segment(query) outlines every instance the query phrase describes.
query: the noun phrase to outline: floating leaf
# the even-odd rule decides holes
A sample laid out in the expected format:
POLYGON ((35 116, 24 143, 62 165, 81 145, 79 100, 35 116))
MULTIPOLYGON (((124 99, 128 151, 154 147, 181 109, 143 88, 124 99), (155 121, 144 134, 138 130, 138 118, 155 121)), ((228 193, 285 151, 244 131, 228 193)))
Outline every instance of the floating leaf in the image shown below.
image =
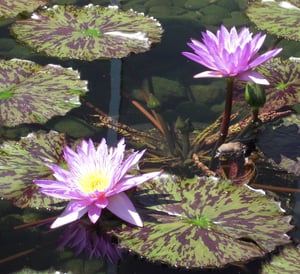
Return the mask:
POLYGON ((53 65, 41 66, 33 62, 16 59, 11 60, 0 60, 0 124, 7 126, 15 126, 24 123, 44 123, 53 116, 63 115, 73 108, 80 106, 79 96, 85 93, 87 89, 87 82, 80 80, 78 72, 71 69, 64 68, 57 65, 53 65))
MULTIPOLYGON (((274 58, 258 67, 257 70, 260 73, 270 82, 270 85, 264 86, 267 98, 266 99, 266 104, 260 109, 260 113, 266 113, 271 111, 275 111, 287 106, 291 106, 296 104, 300 102, 300 62, 298 61, 284 60, 280 58, 274 58)), ((235 101, 245 103, 244 91, 245 87, 244 83, 239 82, 237 83, 234 97, 235 101)))
POLYGON ((259 133, 257 137, 257 144, 261 150, 267 157, 272 159, 277 165, 291 173, 293 173, 300 176, 300 163, 299 165, 300 157, 300 115, 294 115, 282 119, 282 123, 276 126, 272 125, 267 126, 261 131, 259 133))
POLYGON ((89 5, 82 7, 78 7, 70 5, 64 6, 55 6, 33 14, 31 19, 18 21, 12 26, 12 30, 19 40, 38 51, 42 51, 51 56, 55 56, 61 58, 71 58, 85 60, 93 60, 101 58, 119 58, 127 56, 130 52, 137 53, 146 51, 150 49, 151 43, 160 41, 162 30, 161 26, 155 19, 133 11, 121 11, 115 6, 110 6, 106 8, 99 6, 89 5))
POLYGON ((125 226, 116 230, 115 234, 120 240, 120 246, 129 249, 150 260, 163 262, 176 266, 188 268, 219 267, 238 261, 245 261, 255 257, 262 256, 266 253, 272 251, 276 246, 288 243, 289 239, 285 233, 291 229, 290 216, 284 216, 279 204, 265 196, 263 191, 255 190, 245 185, 241 186, 234 186, 228 181, 222 181, 215 178, 196 178, 183 181, 173 176, 163 175, 158 179, 138 187, 136 195, 139 202, 147 207, 146 213, 143 217, 144 227, 140 228, 125 226))
POLYGON ((300 16, 300 1, 298 0, 280 1, 260 1, 250 2, 249 6, 247 10, 247 14, 251 21, 254 22, 259 29, 265 30, 275 35, 281 36, 288 39, 296 40, 300 40, 299 18, 300 16))
POLYGON ((20 0, 16 1, 6 0, 0 0, 0 17, 8 18, 12 18, 16 16, 20 13, 25 12, 30 13, 37 9, 39 7, 47 4, 48 0, 20 0))
POLYGON ((279 255, 274 255, 269 263, 264 264, 262 269, 261 274, 286 274, 290 273, 292 274, 299 273, 300 265, 299 256, 300 258, 300 249, 298 245, 298 247, 292 246, 286 246, 280 251, 279 255))
POLYGON ((52 131, 47 134, 44 133, 30 134, 26 137, 21 138, 18 142, 12 141, 3 142, 0 146, 0 197, 11 200, 16 206, 24 208, 28 206, 38 208, 40 207, 47 208, 53 207, 55 202, 61 201, 49 196, 44 195, 40 193, 39 188, 33 182, 34 179, 44 178, 51 175, 52 171, 43 164, 46 163, 57 163, 61 161, 62 151, 65 145, 65 138, 64 134, 59 134, 53 131, 52 131))

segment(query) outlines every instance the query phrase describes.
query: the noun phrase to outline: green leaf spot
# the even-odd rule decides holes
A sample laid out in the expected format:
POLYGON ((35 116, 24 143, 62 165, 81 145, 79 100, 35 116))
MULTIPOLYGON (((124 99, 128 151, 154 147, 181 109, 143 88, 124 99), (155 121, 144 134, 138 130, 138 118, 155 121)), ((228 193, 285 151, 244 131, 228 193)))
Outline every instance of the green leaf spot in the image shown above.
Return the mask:
POLYGON ((10 89, 6 90, 4 90, 0 92, 0 100, 4 100, 7 99, 12 98, 14 94, 12 90, 10 89))
POLYGON ((283 82, 281 82, 277 84, 276 88, 280 90, 285 90, 287 88, 288 84, 283 82))
POLYGON ((103 35, 103 33, 96 29, 87 29, 83 31, 83 33, 89 36, 95 37, 99 37, 103 35))
POLYGON ((214 222, 207 217, 205 216, 201 216, 201 217, 194 219, 187 219, 186 222, 204 229, 210 229, 214 227, 215 226, 214 222))

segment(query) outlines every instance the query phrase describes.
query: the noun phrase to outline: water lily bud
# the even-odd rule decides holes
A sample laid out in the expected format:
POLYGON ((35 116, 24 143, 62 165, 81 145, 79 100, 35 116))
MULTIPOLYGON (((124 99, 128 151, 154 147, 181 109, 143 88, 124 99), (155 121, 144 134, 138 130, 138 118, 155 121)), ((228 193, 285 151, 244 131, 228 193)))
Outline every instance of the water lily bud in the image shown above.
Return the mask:
POLYGON ((147 102, 147 107, 150 109, 157 110, 159 109, 161 105, 159 100, 152 94, 150 94, 147 102))
POLYGON ((249 82, 246 84, 245 91, 245 99, 249 106, 253 108, 257 108, 263 107, 266 101, 266 96, 264 88, 260 85, 258 85, 254 83, 249 82))

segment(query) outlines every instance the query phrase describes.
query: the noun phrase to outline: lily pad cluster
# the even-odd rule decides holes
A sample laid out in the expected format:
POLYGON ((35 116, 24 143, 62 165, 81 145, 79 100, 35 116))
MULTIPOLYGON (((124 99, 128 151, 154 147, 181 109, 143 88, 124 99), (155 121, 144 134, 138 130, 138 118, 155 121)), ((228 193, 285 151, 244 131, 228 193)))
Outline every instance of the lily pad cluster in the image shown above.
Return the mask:
POLYGON ((126 56, 131 53, 137 53, 149 50, 152 43, 160 41, 162 30, 160 23, 152 17, 148 17, 141 13, 134 12, 133 10, 123 11, 116 6, 103 7, 91 5, 80 7, 70 5, 60 6, 54 6, 35 13, 29 19, 17 21, 12 27, 12 31, 20 41, 39 52, 44 52, 48 55, 63 58, 71 58, 89 61, 102 58, 121 58, 126 56))
POLYGON ((234 186, 231 182, 214 178, 196 177, 194 179, 184 180, 174 176, 163 175, 151 183, 138 187, 136 194, 138 202, 146 207, 140 210, 144 213, 144 228, 138 228, 127 226, 115 229, 114 233, 120 240, 120 246, 151 260, 167 263, 174 266, 189 268, 221 267, 237 261, 246 261, 256 257, 260 257, 273 250, 279 245, 289 243, 289 238, 285 233, 292 229, 289 216, 285 216, 282 209, 278 203, 266 197, 262 191, 252 189, 246 185, 242 186, 234 186))

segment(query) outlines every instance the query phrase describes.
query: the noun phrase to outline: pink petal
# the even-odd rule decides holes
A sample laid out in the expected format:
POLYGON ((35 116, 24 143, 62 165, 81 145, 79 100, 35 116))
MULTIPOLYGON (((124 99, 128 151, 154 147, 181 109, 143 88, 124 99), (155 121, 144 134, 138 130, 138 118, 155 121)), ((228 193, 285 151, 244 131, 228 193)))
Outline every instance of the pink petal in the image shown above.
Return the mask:
POLYGON ((109 198, 109 205, 108 203, 107 209, 111 211, 114 214, 125 221, 135 225, 138 226, 142 227, 143 225, 142 221, 140 217, 132 203, 128 197, 125 193, 122 192, 118 194, 110 197, 109 198))
POLYGON ((51 228, 56 228, 66 224, 70 223, 79 219, 88 211, 88 208, 85 202, 86 201, 73 201, 69 202, 65 209, 59 217, 52 223, 51 228))
POLYGON ((252 68, 253 68, 261 64, 274 57, 282 51, 282 48, 278 48, 267 52, 259 56, 251 62, 250 61, 249 67, 252 68))
POLYGON ((262 75, 257 72, 253 71, 248 71, 243 73, 242 73, 238 75, 238 79, 241 80, 247 81, 249 82, 253 82, 257 84, 264 85, 268 85, 270 84, 262 75))
POLYGON ((92 223, 96 223, 100 216, 102 211, 102 208, 97 206, 96 204, 92 204, 89 206, 88 213, 89 219, 90 219, 92 223))
POLYGON ((205 77, 214 78, 221 78, 226 77, 219 71, 206 71, 202 72, 193 76, 195 78, 207 78, 205 77))
POLYGON ((138 185, 150 180, 160 175, 163 171, 159 171, 157 172, 153 172, 147 173, 137 176, 131 176, 123 177, 123 179, 111 190, 112 192, 111 193, 109 192, 106 194, 109 196, 112 194, 116 194, 122 192, 123 192, 138 185))

